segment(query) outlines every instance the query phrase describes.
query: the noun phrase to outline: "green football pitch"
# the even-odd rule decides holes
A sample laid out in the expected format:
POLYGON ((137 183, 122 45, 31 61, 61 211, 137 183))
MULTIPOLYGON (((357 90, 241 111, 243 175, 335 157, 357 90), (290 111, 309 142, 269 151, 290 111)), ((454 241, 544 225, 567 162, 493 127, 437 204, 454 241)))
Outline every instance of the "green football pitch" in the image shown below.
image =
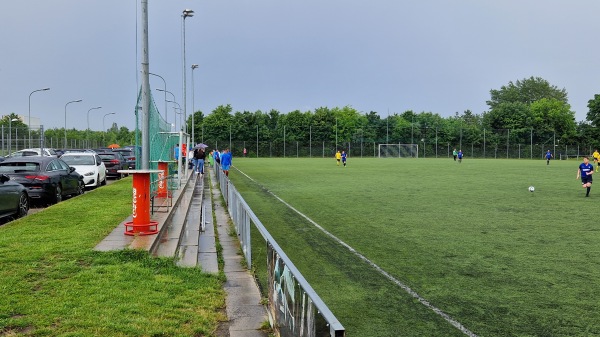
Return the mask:
MULTIPOLYGON (((543 160, 464 160, 460 165, 451 159, 376 159, 349 158, 347 167, 337 166, 334 159, 308 158, 267 159, 235 158, 230 178, 255 213, 344 326, 348 336, 524 336, 600 336, 600 219, 595 218, 600 202, 600 176, 588 199, 576 175, 579 161, 553 161, 547 166, 543 160), (314 222, 310 222, 273 196, 278 196, 314 222), (335 236, 327 236, 315 223, 335 236), (528 186, 535 186, 535 193, 528 192, 528 186), (409 295, 406 286, 418 295, 409 295)), ((259 275, 264 267, 261 260, 255 263, 259 275)))

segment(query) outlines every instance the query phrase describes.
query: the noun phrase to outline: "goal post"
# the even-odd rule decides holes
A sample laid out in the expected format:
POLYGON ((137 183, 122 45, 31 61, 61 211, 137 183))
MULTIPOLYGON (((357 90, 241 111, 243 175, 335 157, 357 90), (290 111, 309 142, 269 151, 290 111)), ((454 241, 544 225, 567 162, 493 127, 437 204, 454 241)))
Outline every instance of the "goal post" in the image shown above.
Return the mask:
POLYGON ((418 144, 379 144, 379 158, 418 158, 418 144))

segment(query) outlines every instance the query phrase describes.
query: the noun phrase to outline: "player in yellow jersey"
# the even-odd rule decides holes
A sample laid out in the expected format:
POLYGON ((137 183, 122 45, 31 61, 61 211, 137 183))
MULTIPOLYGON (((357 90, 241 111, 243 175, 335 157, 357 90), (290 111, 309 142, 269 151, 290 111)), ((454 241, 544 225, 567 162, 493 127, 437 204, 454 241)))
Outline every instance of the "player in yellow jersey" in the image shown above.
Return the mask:
POLYGON ((600 160, 600 152, 599 154, 598 149, 595 149, 592 156, 593 156, 594 165, 596 168, 596 172, 598 172, 598 163, 600 160))
POLYGON ((336 154, 335 155, 336 160, 337 164, 338 167, 340 164, 341 158, 341 154, 339 150, 338 150, 336 154))

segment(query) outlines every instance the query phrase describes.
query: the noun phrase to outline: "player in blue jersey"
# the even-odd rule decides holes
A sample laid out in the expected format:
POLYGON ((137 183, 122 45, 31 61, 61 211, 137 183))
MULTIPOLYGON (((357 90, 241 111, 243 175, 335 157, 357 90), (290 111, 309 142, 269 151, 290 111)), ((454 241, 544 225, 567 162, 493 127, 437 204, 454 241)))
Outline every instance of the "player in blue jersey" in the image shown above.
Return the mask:
POLYGON ((347 153, 344 152, 346 151, 342 151, 341 156, 341 160, 343 164, 344 167, 346 167, 347 153))
POLYGON ((583 163, 580 164, 579 167, 577 174, 577 179, 581 178, 582 183, 582 187, 587 189, 586 192, 586 197, 589 197, 589 195, 592 183, 592 175, 594 171, 593 165, 589 163, 589 159, 586 155, 583 158, 583 163))
POLYGON ((461 163, 462 162, 463 154, 462 150, 459 150, 457 154, 458 159, 458 163, 461 163))
POLYGON ((547 161, 547 165, 549 165, 549 163, 553 156, 551 152, 549 151, 551 150, 547 150, 546 155, 545 153, 545 157, 547 161))

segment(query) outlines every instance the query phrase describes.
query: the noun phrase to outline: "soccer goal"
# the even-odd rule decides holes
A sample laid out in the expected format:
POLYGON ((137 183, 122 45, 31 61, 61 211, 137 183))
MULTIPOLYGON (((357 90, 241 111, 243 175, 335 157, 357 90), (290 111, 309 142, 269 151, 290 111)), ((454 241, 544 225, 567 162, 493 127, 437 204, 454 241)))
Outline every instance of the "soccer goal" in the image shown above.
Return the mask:
POLYGON ((418 158, 418 144, 379 144, 379 158, 418 158))

